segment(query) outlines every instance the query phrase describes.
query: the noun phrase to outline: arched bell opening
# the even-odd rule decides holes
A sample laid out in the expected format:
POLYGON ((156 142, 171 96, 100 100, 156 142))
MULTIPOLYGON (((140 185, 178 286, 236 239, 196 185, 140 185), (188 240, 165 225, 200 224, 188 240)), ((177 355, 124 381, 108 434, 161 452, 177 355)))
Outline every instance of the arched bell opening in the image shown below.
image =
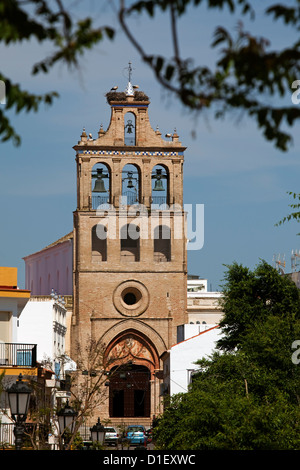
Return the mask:
POLYGON ((164 209, 169 203, 169 173, 167 168, 162 165, 156 165, 153 169, 151 174, 152 184, 152 208, 157 208, 164 209))
POLYGON ((124 117, 124 142, 125 146, 135 146, 136 144, 136 119, 135 114, 131 112, 127 112, 124 117))
POLYGON ((127 206, 138 204, 140 203, 140 169, 136 165, 132 164, 127 164, 123 167, 122 174, 122 205, 127 206))
POLYGON ((100 206, 105 205, 110 203, 110 168, 103 163, 98 163, 93 166, 92 173, 92 209, 96 209, 100 206))

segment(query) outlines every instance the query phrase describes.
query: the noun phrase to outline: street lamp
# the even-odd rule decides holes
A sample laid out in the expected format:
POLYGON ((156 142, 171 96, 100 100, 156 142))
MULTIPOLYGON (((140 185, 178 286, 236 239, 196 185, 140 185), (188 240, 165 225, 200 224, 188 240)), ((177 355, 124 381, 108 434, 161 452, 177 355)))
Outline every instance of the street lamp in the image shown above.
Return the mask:
POLYGON ((91 437, 93 444, 100 443, 98 444, 103 445, 105 437, 105 429, 103 425, 101 424, 100 419, 99 417, 98 420, 96 424, 92 427, 90 429, 91 433, 91 437))
POLYGON ((14 433, 15 437, 15 444, 16 450, 21 450, 22 446, 24 430, 24 424, 26 420, 29 406, 30 396, 32 392, 31 388, 26 385, 22 380, 22 374, 20 374, 16 383, 15 383, 7 390, 10 409, 12 418, 15 423, 14 433))
POLYGON ((79 414, 69 405, 68 399, 64 407, 62 408, 57 412, 58 420, 60 434, 65 440, 66 438, 65 432, 68 430, 71 434, 72 435, 75 429, 76 416, 79 414))

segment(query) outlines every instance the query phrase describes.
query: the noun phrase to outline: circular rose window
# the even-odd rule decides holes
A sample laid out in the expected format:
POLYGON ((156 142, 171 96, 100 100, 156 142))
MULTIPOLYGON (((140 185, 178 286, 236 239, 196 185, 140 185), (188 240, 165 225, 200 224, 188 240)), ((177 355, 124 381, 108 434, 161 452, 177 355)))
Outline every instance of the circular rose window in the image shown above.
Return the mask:
POLYGON ((142 314, 147 308, 149 303, 149 296, 148 291, 144 285, 138 281, 133 280, 129 280, 122 283, 115 289, 113 296, 113 302, 115 307, 122 315, 129 316, 138 316, 142 314))

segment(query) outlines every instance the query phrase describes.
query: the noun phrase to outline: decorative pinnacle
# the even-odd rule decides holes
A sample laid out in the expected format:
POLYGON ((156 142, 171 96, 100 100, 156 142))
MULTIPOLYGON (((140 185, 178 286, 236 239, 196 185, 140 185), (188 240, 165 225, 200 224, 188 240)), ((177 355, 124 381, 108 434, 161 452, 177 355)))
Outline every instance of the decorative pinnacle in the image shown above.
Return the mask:
POLYGON ((126 95, 132 96, 134 94, 133 89, 133 88, 130 82, 128 82, 125 92, 126 92, 126 95))

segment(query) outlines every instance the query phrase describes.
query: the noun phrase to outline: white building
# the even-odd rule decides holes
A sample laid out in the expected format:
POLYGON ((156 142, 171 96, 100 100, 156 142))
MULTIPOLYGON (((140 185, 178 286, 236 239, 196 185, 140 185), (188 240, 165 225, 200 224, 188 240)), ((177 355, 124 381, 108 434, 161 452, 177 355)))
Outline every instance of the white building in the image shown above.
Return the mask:
POLYGON ((73 232, 72 232, 37 252, 23 258, 25 262, 25 288, 30 290, 32 295, 50 295, 53 289, 62 295, 72 295, 73 288, 72 283, 73 244, 73 232))
POLYGON ((35 296, 30 298, 23 311, 19 323, 18 341, 25 343, 33 343, 37 344, 37 358, 38 362, 45 363, 55 371, 56 377, 59 378, 62 364, 61 356, 65 354, 66 320, 66 309, 62 299, 55 299, 48 296, 35 296))
POLYGON ((220 302, 222 298, 222 293, 217 291, 208 291, 206 279, 202 279, 197 276, 188 276, 187 285, 187 303, 188 323, 214 325, 219 324, 223 314, 220 302))
POLYGON ((163 375, 164 379, 162 387, 161 394, 168 394, 171 396, 178 393, 184 393, 188 391, 188 387, 191 382, 192 373, 197 370, 198 366, 194 363, 203 358, 207 358, 212 354, 216 347, 216 342, 220 339, 221 331, 217 325, 193 324, 178 326, 178 337, 182 340, 176 344, 163 354, 161 358, 163 362, 163 375))

